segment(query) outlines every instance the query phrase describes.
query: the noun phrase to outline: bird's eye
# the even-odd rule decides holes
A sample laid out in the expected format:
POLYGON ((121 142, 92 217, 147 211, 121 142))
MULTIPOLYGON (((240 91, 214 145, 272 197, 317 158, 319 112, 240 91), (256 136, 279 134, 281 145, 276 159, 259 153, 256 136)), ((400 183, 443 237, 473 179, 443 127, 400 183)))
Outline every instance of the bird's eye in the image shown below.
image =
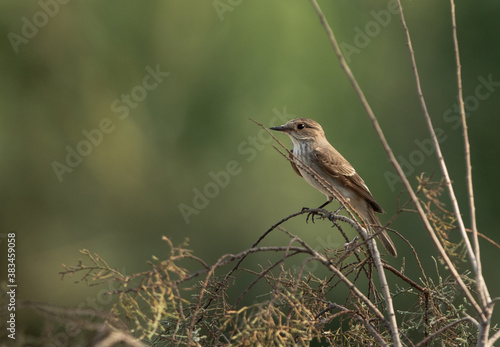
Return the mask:
POLYGON ((300 124, 297 125, 297 129, 301 130, 301 129, 305 128, 305 124, 300 123, 300 124))

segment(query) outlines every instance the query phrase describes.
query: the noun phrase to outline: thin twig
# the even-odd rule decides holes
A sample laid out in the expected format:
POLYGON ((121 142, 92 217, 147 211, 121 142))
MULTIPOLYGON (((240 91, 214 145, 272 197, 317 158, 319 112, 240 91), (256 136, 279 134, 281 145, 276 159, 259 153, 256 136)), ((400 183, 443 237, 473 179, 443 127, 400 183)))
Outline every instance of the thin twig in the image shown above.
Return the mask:
MULTIPOLYGON (((293 251, 304 252, 304 249, 297 247, 262 247, 258 248, 252 248, 240 253, 237 255, 226 255, 222 257, 212 266, 210 268, 201 270, 194 274, 188 277, 192 278, 194 275, 198 275, 204 272, 208 272, 208 273, 202 285, 202 288, 207 288, 209 280, 214 273, 216 269, 222 266, 228 262, 240 258, 244 258, 249 254, 264 250, 281 251, 287 252, 291 250, 293 251)), ((198 296, 197 303, 193 311, 194 313, 190 323, 190 327, 188 330, 188 338, 190 342, 192 339, 192 332, 197 321, 197 317, 196 313, 199 312, 201 305, 205 292, 203 289, 198 296)), ((211 298, 205 308, 211 303, 212 299, 211 298)), ((222 284, 216 289, 219 290, 223 284, 222 284)), ((227 279, 227 275, 225 279, 227 279)))
POLYGON ((255 284, 261 280, 264 277, 273 269, 277 266, 281 264, 289 257, 291 257, 302 252, 296 251, 290 254, 289 253, 285 251, 283 257, 278 261, 273 264, 260 273, 256 279, 244 290, 234 302, 234 306, 237 307, 239 303, 245 295, 246 294, 253 288, 255 284))
MULTIPOLYGON (((417 86, 417 91, 428 127, 433 141, 436 152, 445 180, 454 209, 456 218, 465 243, 468 250, 469 258, 476 273, 477 273, 477 263, 468 238, 466 234, 465 229, 458 204, 448 172, 447 167, 441 152, 440 145, 433 127, 432 123, 421 88, 419 76, 408 28, 406 24, 401 1, 397 0, 401 20, 405 33, 417 86)), ((459 274, 456 268, 446 253, 429 221, 426 217, 424 212, 413 190, 409 192, 422 219, 434 242, 437 247, 439 252, 458 284, 477 313, 481 316, 482 320, 486 318, 481 308, 476 301, 469 289, 465 284, 459 274)), ((403 181, 406 187, 406 177, 403 181)), ((399 164, 396 165, 400 168, 399 164)))
POLYGON ((237 259, 243 258, 253 253, 264 252, 280 252, 288 250, 301 252, 304 253, 308 253, 305 249, 298 247, 276 246, 267 246, 261 247, 251 248, 237 254, 227 254, 221 257, 215 264, 208 268, 200 270, 187 276, 177 280, 172 283, 176 285, 188 281, 201 275, 208 272, 212 272, 216 269, 226 265, 237 259))
MULTIPOLYGON (((276 223, 272 226, 262 235, 259 238, 252 246, 251 249, 254 249, 266 236, 280 225, 290 219, 294 217, 302 214, 304 212, 297 212, 287 217, 276 223)), ((232 269, 226 274, 224 279, 220 284, 216 290, 216 292, 218 292, 222 286, 226 283, 229 278, 239 267, 249 253, 243 255, 232 269)), ((205 310, 211 304, 212 300, 212 297, 205 305, 205 310)))
POLYGON ((478 238, 478 232, 477 228, 472 175, 472 170, 469 139, 463 95, 460 58, 457 34, 455 7, 454 0, 450 0, 451 10, 452 24, 453 40, 457 72, 456 70, 458 89, 458 100, 459 106, 463 129, 463 135, 466 166, 466 174, 469 203, 472 233, 474 246, 474 250, 477 266, 477 270, 476 274, 477 280, 477 288, 482 302, 482 306, 486 307, 490 298, 482 273, 482 266, 480 256, 480 250, 478 238))
POLYGON ((373 327, 368 321, 356 312, 348 309, 341 305, 331 302, 316 298, 317 300, 331 306, 327 309, 326 309, 321 312, 315 317, 316 319, 322 314, 328 310, 334 309, 338 309, 342 312, 346 314, 350 314, 364 325, 367 330, 368 330, 381 346, 388 346, 388 344, 384 341, 382 337, 373 327))
POLYGON ((471 321, 474 323, 471 319, 470 317, 466 317, 459 319, 445 326, 428 336, 424 339, 417 343, 415 347, 423 346, 421 345, 425 344, 431 340, 445 331, 451 328, 457 324, 462 322, 465 321, 471 321))
POLYGON ((421 286, 414 281, 408 277, 404 275, 399 271, 393 267, 387 264, 383 264, 384 267, 409 284, 413 287, 420 291, 420 292, 424 293, 429 291, 428 289, 421 286))
MULTIPOLYGON (((497 248, 500 249, 500 244, 499 244, 492 239, 483 234, 479 232, 477 232, 478 236, 482 238, 497 248)), ((472 232, 471 230, 467 230, 467 232, 472 232)))
POLYGON ((486 346, 493 346, 494 343, 499 339, 500 339, 500 330, 498 330, 495 334, 491 336, 491 337, 487 342, 486 346))
POLYGON ((342 280, 349 290, 353 292, 360 300, 368 306, 377 317, 379 319, 391 328, 389 323, 384 316, 378 309, 371 300, 368 299, 353 283, 325 257, 301 240, 299 238, 298 241, 302 246, 308 250, 310 254, 314 256, 314 257, 331 271, 342 280))

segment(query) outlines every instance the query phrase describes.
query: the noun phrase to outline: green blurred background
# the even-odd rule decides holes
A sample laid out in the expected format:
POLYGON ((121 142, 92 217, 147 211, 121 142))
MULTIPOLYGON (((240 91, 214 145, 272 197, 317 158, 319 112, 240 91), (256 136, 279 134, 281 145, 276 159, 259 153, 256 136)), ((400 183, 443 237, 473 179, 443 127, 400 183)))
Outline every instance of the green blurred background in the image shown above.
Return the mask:
MULTIPOLYGON (((316 15, 308 1, 146 1, 24 2, 5 0, 0 5, 0 74, 1 108, 0 147, 2 163, 1 232, 17 231, 17 269, 19 298, 75 306, 96 295, 98 289, 60 279, 61 264, 76 264, 83 247, 99 254, 113 266, 130 273, 147 270, 152 254, 164 259, 169 250, 160 237, 165 234, 177 244, 189 237, 191 250, 209 263, 226 253, 234 253, 249 247, 270 225, 305 206, 316 207, 325 198, 294 174, 286 160, 273 149, 268 138, 248 117, 270 126, 301 115, 320 121, 333 145, 355 166, 387 213, 381 220, 387 220, 406 197, 401 184, 386 182, 393 170, 356 95, 341 69, 316 15), (54 161, 66 165, 67 145, 75 151, 87 132, 99 127, 102 120, 108 118, 113 130, 104 134, 78 165, 58 178, 53 167, 54 161), (204 191, 208 184, 212 197, 186 221, 179 206, 192 206, 196 190, 204 191), (140 86, 152 69, 170 73, 144 94, 140 86), (111 104, 135 92, 126 119, 111 104), (213 177, 229 166, 233 173, 222 188, 215 189, 213 177)), ((399 18, 388 11, 393 2, 320 1, 324 11, 344 48, 352 67, 375 112, 395 153, 415 166, 407 171, 412 180, 423 171, 440 176, 435 157, 424 153, 417 144, 429 138, 417 97, 408 52, 399 18)), ((457 20, 463 70, 464 96, 468 96, 469 120, 479 231, 497 241, 498 194, 494 185, 499 167, 499 130, 500 35, 497 22, 500 5, 497 1, 457 3, 457 20), (496 81, 476 95, 482 79, 496 81)), ((461 129, 456 127, 456 79, 449 5, 446 1, 403 1, 429 110, 446 139, 442 144, 466 221, 468 217, 461 129)), ((436 252, 416 215, 403 214, 392 225, 411 241, 428 267, 436 252)), ((340 247, 344 242, 326 223, 306 224, 301 218, 286 225, 289 230, 300 235, 315 248, 340 247)), ((486 277, 493 296, 499 296, 500 286, 497 271, 486 260, 498 262, 498 249, 483 241, 486 277)), ((398 268, 410 249, 397 240, 399 258, 389 260, 398 268)), ((267 244, 285 244, 285 237, 277 236, 267 244)), ((267 263, 264 255, 254 263, 267 263)))

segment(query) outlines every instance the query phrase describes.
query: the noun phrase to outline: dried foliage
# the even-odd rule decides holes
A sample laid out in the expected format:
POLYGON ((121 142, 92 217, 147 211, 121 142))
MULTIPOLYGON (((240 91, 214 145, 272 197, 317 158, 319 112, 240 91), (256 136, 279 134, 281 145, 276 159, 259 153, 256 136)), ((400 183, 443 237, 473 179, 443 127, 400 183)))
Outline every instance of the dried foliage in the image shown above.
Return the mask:
MULTIPOLYGON (((379 290, 373 259, 364 242, 349 241, 343 229, 348 218, 325 210, 307 209, 286 217, 268 230, 253 247, 237 254, 225 254, 214 265, 208 265, 189 251, 187 241, 175 247, 167 237, 162 238, 170 251, 167 257, 149 262, 150 270, 132 275, 128 275, 111 266, 96 254, 83 250, 86 259, 73 266, 66 266, 62 276, 81 276, 77 281, 93 285, 111 283, 109 292, 115 299, 111 310, 86 321, 75 311, 30 303, 29 307, 38 311, 54 324, 54 312, 64 322, 72 321, 87 333, 73 338, 99 341, 103 347, 117 333, 125 345, 138 345, 163 346, 181 345, 204 346, 250 346, 289 345, 308 346, 314 341, 323 345, 349 346, 356 345, 368 346, 390 344, 391 338, 389 323, 384 314, 385 300, 379 290), (332 225, 332 232, 341 232, 349 243, 338 249, 326 249, 318 252, 300 238, 284 229, 284 224, 308 213, 315 213, 315 223, 328 223, 332 225), (259 246, 271 232, 282 234, 286 241, 282 246, 259 246), (255 256, 264 253, 273 261, 255 268, 255 256), (313 262, 315 266, 314 273, 307 270, 313 262)), ((389 278, 392 298, 404 308, 397 311, 402 344, 411 346, 425 339, 432 345, 437 344, 441 346, 472 345, 476 338, 477 330, 467 314, 469 306, 452 277, 442 276, 443 266, 435 260, 435 268, 427 274, 418 266, 421 272, 417 280, 406 277, 404 265, 399 271, 383 261, 384 270, 394 275, 389 278)), ((436 225, 453 226, 438 198, 442 188, 442 181, 433 182, 421 175, 420 184, 421 199, 436 225)), ((461 277, 471 290, 475 284, 465 270, 461 277)), ((47 338, 59 334, 56 324, 49 326, 52 332, 45 334, 47 338)), ((457 246, 448 241, 452 250, 457 246)), ((295 220, 300 225, 304 220, 295 220)))
POLYGON ((443 185, 444 183, 444 179, 442 179, 438 182, 434 182, 428 177, 426 177, 422 174, 418 179, 419 184, 418 189, 424 195, 425 199, 420 199, 422 205, 425 211, 426 216, 436 232, 446 252, 450 257, 454 258, 460 262, 466 262, 466 250, 462 239, 456 243, 450 241, 450 237, 453 231, 457 231, 456 219, 453 213, 447 209, 444 203, 440 201, 441 196, 444 191, 443 185))

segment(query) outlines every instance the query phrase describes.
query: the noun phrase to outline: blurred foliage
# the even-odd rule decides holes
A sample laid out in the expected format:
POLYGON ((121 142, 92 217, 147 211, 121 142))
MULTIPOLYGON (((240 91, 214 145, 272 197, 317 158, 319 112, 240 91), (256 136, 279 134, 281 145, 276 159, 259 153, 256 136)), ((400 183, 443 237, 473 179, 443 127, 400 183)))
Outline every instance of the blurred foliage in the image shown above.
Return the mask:
MULTIPOLYGON (((297 177, 248 118, 253 117, 268 126, 299 114, 320 121, 331 141, 355 167, 389 215, 396 211, 402 185, 388 183, 384 175, 393 171, 356 96, 339 67, 324 32, 308 1, 283 2, 266 0, 244 1, 220 15, 212 1, 90 1, 60 4, 56 1, 24 2, 5 0, 0 3, 0 89, 1 95, 0 154, 3 159, 0 175, 3 183, 0 222, 2 233, 17 231, 19 298, 72 306, 87 305, 99 295, 98 290, 59 281, 60 263, 75 263, 78 249, 91 249, 121 268, 126 275, 147 270, 145 262, 152 254, 164 259, 161 235, 167 235, 176 245, 189 236, 191 249, 208 262, 215 262, 221 254, 245 250, 274 219, 304 206, 318 206, 324 198, 297 177), (79 143, 88 140, 83 132, 99 128, 103 119, 109 119, 114 127, 60 182, 53 169, 53 162, 65 163, 69 148, 76 151, 79 143), (192 207, 195 194, 214 183, 213 175, 225 171, 232 160, 242 168, 186 223, 179 207, 183 203, 192 207), (143 97, 138 88, 156 67, 171 74, 143 97), (124 120, 112 107, 113 103, 134 92, 139 100, 124 120)), ((496 16, 500 7, 498 1, 457 4, 458 33, 461 49, 465 98, 469 96, 469 124, 479 232, 495 240, 497 199, 490 186, 498 167, 500 106, 495 85, 484 99, 473 99, 482 78, 500 82, 500 52, 496 16)), ((397 156, 408 163, 407 172, 410 177, 439 171, 433 153, 427 153, 417 144, 428 138, 418 102, 404 38, 398 18, 393 15, 358 53, 351 56, 351 65, 374 109, 397 156)), ((456 81, 449 8, 446 2, 404 0, 405 7, 429 108, 435 124, 444 133, 443 149, 460 202, 466 203, 462 137, 453 110, 456 99, 456 81)), ((368 24, 376 27, 376 16, 389 7, 389 1, 365 2, 345 1, 321 4, 340 41, 353 46, 359 32, 365 32, 368 24)), ((411 215, 392 224, 421 252, 423 266, 432 266, 434 253, 418 219, 411 215)), ((300 228, 303 240, 320 249, 324 239, 332 246, 345 242, 327 226, 319 228, 308 225, 300 228)), ((34 329, 40 321, 28 315, 21 315, 22 323, 34 329)), ((481 254, 487 260, 496 249, 485 241, 481 254)), ((484 266, 485 278, 496 278, 495 266, 484 266)), ((490 292, 500 292, 500 282, 492 281, 490 292)), ((265 263, 267 257, 263 254, 255 263, 265 263)), ((0 278, 5 278, 5 267, 1 267, 0 278)))

